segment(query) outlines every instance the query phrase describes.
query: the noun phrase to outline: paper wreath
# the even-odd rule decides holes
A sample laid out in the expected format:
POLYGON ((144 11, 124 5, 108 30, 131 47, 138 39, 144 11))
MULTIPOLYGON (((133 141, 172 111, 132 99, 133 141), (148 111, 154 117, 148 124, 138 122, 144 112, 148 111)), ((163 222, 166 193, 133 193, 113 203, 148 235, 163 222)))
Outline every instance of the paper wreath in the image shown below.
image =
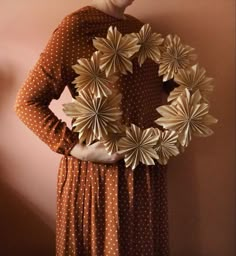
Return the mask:
POLYGON ((193 136, 205 137, 214 133, 208 126, 219 121, 209 114, 209 104, 208 95, 213 91, 212 78, 207 77, 205 69, 201 67, 195 61, 197 57, 192 47, 182 44, 179 36, 170 34, 165 37, 152 31, 149 24, 144 24, 138 33, 133 33, 122 35, 115 27, 109 26, 106 38, 94 37, 93 44, 97 50, 92 55, 90 59, 80 58, 76 64, 72 66, 77 75, 73 83, 79 95, 69 103, 63 104, 63 111, 75 121, 72 126, 74 130, 79 133, 79 139, 88 145, 99 139, 105 146, 108 153, 112 154, 116 152, 125 154, 124 160, 126 166, 134 169, 140 162, 147 165, 155 165, 155 160, 162 165, 166 165, 171 156, 176 156, 188 146, 193 136), (173 79, 178 85, 169 95, 167 99, 168 105, 163 105, 155 109, 163 116, 153 121, 164 128, 162 130, 152 127, 144 130, 132 123, 128 126, 121 124, 122 112, 120 107, 122 95, 113 89, 111 85, 116 83, 120 74, 127 74, 133 71, 132 59, 137 57, 140 68, 148 57, 159 65, 158 75, 162 77, 163 82, 173 79))

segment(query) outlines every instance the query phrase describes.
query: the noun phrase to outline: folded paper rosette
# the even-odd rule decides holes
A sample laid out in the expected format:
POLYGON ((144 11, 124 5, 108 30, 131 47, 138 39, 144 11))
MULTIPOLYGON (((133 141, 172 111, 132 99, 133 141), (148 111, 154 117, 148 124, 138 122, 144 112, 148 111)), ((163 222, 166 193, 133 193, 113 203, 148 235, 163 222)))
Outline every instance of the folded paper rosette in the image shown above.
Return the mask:
POLYGON ((209 114, 209 95, 213 90, 213 79, 206 76, 206 70, 196 62, 197 57, 192 47, 182 44, 179 36, 170 34, 163 38, 161 34, 153 32, 149 24, 144 24, 138 33, 133 33, 122 35, 115 27, 109 26, 106 38, 97 37, 93 38, 93 45, 97 49, 90 58, 80 58, 72 67, 77 75, 73 83, 79 95, 69 103, 63 104, 63 110, 65 114, 75 119, 72 126, 74 131, 78 133, 80 141, 88 145, 98 140, 103 143, 109 154, 117 152, 125 155, 124 159, 126 167, 134 169, 140 162, 147 165, 154 165, 156 160, 160 165, 166 165, 171 157, 177 155, 187 147, 193 136, 205 137, 214 133, 208 126, 219 121, 209 114), (136 57, 140 68, 146 59, 151 59, 159 66, 158 75, 162 77, 163 82, 173 79, 178 86, 171 91, 167 99, 168 105, 162 105, 155 110, 162 116, 153 121, 163 129, 151 127, 143 130, 133 123, 126 125, 122 124, 122 118, 121 103, 122 95, 112 87, 118 80, 121 74, 126 75, 133 72, 133 66, 132 61, 136 57))

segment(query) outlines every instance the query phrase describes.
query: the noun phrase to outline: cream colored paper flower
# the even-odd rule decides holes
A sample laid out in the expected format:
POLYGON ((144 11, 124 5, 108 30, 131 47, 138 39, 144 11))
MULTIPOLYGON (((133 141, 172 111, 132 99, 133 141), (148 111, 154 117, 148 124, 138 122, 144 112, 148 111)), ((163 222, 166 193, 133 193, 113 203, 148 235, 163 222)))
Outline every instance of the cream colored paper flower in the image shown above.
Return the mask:
POLYGON ((148 24, 144 24, 141 28, 139 32, 140 33, 131 33, 131 34, 134 38, 138 38, 138 42, 141 46, 137 54, 138 56, 138 62, 140 66, 140 68, 147 58, 151 58, 154 62, 158 63, 159 60, 161 55, 160 46, 163 42, 164 40, 165 39, 160 36, 162 35, 151 31, 151 26, 148 24))
POLYGON ((157 143, 154 148, 156 151, 159 157, 160 158, 156 160, 162 165, 166 165, 167 164, 170 157, 178 155, 180 153, 178 148, 177 145, 178 139, 178 135, 176 132, 167 130, 163 131, 162 131, 157 128, 153 128, 154 133, 159 137, 157 143))
POLYGON ((119 150, 118 144, 120 139, 125 136, 125 133, 111 133, 113 134, 109 134, 100 141, 104 144, 104 145, 109 155, 113 154, 119 150))
POLYGON ((187 147, 191 139, 192 135, 205 137, 210 135, 214 132, 207 126, 218 121, 212 116, 208 114, 209 110, 209 106, 205 103, 201 103, 202 98, 200 93, 198 89, 192 96, 186 87, 182 94, 176 99, 175 104, 160 106, 156 110, 163 116, 154 121, 159 125, 162 125, 166 129, 177 131, 179 140, 181 145, 187 147))
POLYGON ((97 51, 92 55, 90 60, 85 58, 82 58, 78 59, 78 64, 73 65, 72 67, 74 70, 78 75, 72 83, 76 84, 75 87, 76 87, 78 92, 82 90, 88 91, 89 93, 93 93, 95 97, 100 97, 104 96, 106 97, 112 93, 111 86, 111 84, 113 84, 118 80, 118 76, 112 75, 108 77, 106 77, 105 72, 100 70, 99 66, 100 64, 100 59, 101 55, 102 54, 97 51))
POLYGON ((93 43, 94 47, 102 53, 100 64, 100 68, 105 71, 106 76, 110 76, 108 75, 119 72, 123 74, 127 74, 127 71, 133 73, 133 66, 132 62, 130 58, 134 53, 138 51, 141 46, 137 44, 138 40, 137 38, 134 38, 128 34, 122 36, 122 34, 118 31, 116 27, 110 26, 108 30, 107 36, 106 40, 105 38, 96 37, 93 39, 93 43))
POLYGON ((126 166, 127 167, 131 166, 132 169, 136 169, 134 168, 141 162, 144 164, 150 165, 154 165, 155 163, 153 159, 158 159, 158 156, 156 152, 153 147, 156 143, 158 138, 153 132, 151 128, 146 129, 142 130, 137 126, 133 124, 131 124, 131 128, 127 127, 126 132, 126 137, 120 139, 118 145, 119 145, 119 149, 118 153, 123 153, 125 154, 125 158, 124 158, 126 166))
POLYGON ((74 98, 72 103, 63 104, 64 108, 63 110, 67 115, 76 119, 71 127, 75 127, 74 131, 79 133, 79 138, 82 141, 86 141, 86 144, 90 144, 96 139, 101 139, 106 136, 110 132, 119 132, 119 122, 122 116, 122 111, 120 110, 121 94, 114 95, 107 97, 96 98, 92 95, 85 92, 81 91, 79 96, 77 96, 75 100, 74 98))
POLYGON ((167 99, 168 102, 175 100, 180 96, 185 89, 186 87, 192 93, 199 89, 200 92, 204 101, 208 102, 207 96, 213 91, 214 86, 212 84, 213 78, 206 77, 206 70, 198 65, 197 63, 196 65, 195 65, 188 69, 180 69, 176 75, 174 76, 174 80, 179 86, 174 89, 170 94, 167 99))
POLYGON ((175 74, 177 74, 180 69, 184 69, 190 67, 190 66, 192 62, 196 57, 196 56, 197 55, 193 54, 194 49, 191 47, 187 45, 183 45, 180 40, 179 36, 175 35, 168 35, 165 40, 162 54, 159 63, 159 76, 163 76, 163 81, 165 81, 169 80, 173 78, 175 74))

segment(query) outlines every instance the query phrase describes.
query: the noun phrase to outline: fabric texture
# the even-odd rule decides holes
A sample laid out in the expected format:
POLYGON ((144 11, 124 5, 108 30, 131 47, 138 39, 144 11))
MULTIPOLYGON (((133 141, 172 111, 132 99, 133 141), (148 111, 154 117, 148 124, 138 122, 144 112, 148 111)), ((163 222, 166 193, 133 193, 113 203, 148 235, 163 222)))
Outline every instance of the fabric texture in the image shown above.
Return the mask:
MULTIPOLYGON (((117 18, 101 11, 91 6, 84 6, 78 10, 65 16, 53 33, 35 65, 29 73, 18 93, 15 108, 18 117, 43 141, 54 151, 62 155, 58 172, 57 195, 56 234, 56 256, 169 256, 168 221, 167 192, 167 166, 162 166, 155 161, 155 166, 146 166, 141 163, 133 170, 126 168, 123 159, 114 164, 100 164, 77 159, 69 154, 70 150, 78 141, 78 134, 71 129, 50 110, 49 105, 53 99, 58 99, 67 85, 73 98, 77 95, 76 91, 72 82, 76 76, 72 68, 79 58, 90 58, 95 49, 92 43, 94 37, 106 37, 108 26, 115 26, 122 34, 134 32, 138 32, 144 23, 132 15, 126 14, 126 19, 117 18)), ((133 73, 120 76, 116 87, 122 94, 122 100, 123 122, 127 124, 133 123, 144 129, 155 125, 154 120, 160 116, 155 109, 162 104, 163 83, 158 74, 158 65, 151 60, 147 60, 140 68, 137 59, 133 59, 133 73)))

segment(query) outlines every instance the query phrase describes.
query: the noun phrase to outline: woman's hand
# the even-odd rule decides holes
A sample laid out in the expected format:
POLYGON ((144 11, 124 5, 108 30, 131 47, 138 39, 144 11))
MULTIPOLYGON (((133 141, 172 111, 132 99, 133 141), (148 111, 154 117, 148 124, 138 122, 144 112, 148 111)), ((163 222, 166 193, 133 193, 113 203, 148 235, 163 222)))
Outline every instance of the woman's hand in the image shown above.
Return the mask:
POLYGON ((123 156, 125 155, 121 154, 115 153, 111 155, 108 154, 104 146, 101 142, 98 141, 90 145, 81 144, 79 143, 74 146, 70 152, 70 155, 76 158, 84 161, 88 161, 100 163, 110 164, 115 163, 119 160, 125 157, 123 156))

